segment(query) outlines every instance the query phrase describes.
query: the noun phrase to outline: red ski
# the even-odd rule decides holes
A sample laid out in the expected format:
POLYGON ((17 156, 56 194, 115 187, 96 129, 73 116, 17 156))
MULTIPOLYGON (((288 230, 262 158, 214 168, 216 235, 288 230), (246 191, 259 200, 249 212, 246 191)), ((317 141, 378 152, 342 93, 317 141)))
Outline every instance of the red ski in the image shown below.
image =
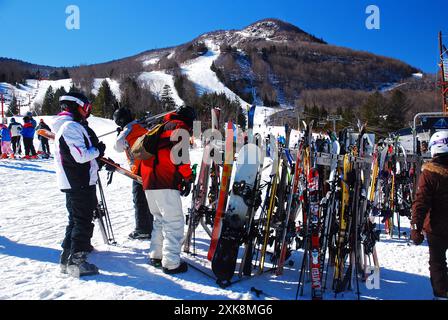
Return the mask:
POLYGON ((312 168, 309 172, 308 179, 309 207, 309 214, 311 231, 310 256, 311 285, 312 293, 312 300, 322 300, 322 284, 321 279, 320 256, 319 217, 319 173, 316 168, 312 168))
POLYGON ((213 258, 216 248, 221 231, 222 223, 222 218, 223 218, 227 203, 230 182, 233 166, 234 155, 233 148, 233 142, 234 138, 233 125, 229 120, 227 128, 225 144, 225 160, 223 166, 222 174, 217 206, 210 246, 207 257, 210 262, 213 258))

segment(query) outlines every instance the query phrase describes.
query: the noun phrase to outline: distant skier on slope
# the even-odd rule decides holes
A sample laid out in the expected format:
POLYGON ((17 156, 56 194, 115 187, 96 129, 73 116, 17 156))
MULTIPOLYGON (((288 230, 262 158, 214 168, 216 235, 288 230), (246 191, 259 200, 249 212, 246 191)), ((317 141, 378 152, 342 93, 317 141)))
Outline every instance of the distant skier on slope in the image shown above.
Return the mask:
POLYGON ((448 131, 442 131, 434 134, 430 139, 429 148, 433 159, 429 162, 423 165, 423 171, 419 179, 418 188, 413 206, 411 225, 411 237, 414 243, 418 245, 422 243, 424 239, 423 231, 425 232, 428 241, 430 258, 429 263, 430 276, 434 294, 436 299, 448 300, 448 273, 446 257, 446 253, 448 249, 448 131))
POLYGON ((166 123, 160 136, 155 156, 142 163, 141 169, 144 188, 151 213, 155 216, 150 249, 150 263, 155 267, 163 266, 163 271, 168 274, 182 273, 188 270, 187 262, 181 262, 180 257, 182 241, 184 234, 184 215, 182 209, 181 196, 186 196, 190 193, 192 181, 192 172, 189 161, 189 154, 185 155, 188 161, 175 165, 171 159, 171 151, 179 142, 169 140, 175 130, 180 129, 187 130, 191 134, 196 113, 192 107, 184 106, 175 113, 165 116, 166 123))
POLYGON ((21 135, 22 126, 20 123, 16 122, 15 118, 11 118, 10 123, 8 127, 11 133, 11 138, 13 153, 14 155, 17 154, 21 155, 21 143, 20 145, 21 135))
MULTIPOLYGON (((144 160, 134 159, 130 151, 130 149, 137 139, 149 131, 133 119, 131 111, 127 108, 122 107, 116 110, 113 116, 115 123, 119 126, 120 132, 115 143, 114 148, 117 152, 125 152, 131 168, 132 172, 141 176, 140 169, 142 161, 148 161, 144 160)), ((141 184, 134 180, 132 186, 132 191, 135 213, 135 229, 129 236, 130 238, 143 240, 146 239, 151 239, 151 235, 153 227, 153 217, 149 209, 145 194, 141 184)))
POLYGON ((94 226, 92 222, 94 211, 97 205, 96 188, 99 168, 96 159, 103 156, 106 146, 100 141, 95 147, 86 127, 86 119, 90 116, 91 106, 88 100, 82 93, 69 93, 59 98, 62 111, 55 120, 54 127, 56 133, 55 140, 55 163, 58 186, 66 195, 66 205, 69 215, 69 221, 62 245, 63 251, 60 257, 61 272, 76 276, 98 274, 98 268, 93 264, 87 263, 87 255, 92 249, 90 242, 94 226))
MULTIPOLYGON (((50 149, 48 139, 43 136, 39 135, 38 138, 39 139, 42 146, 42 149, 44 156, 42 157, 47 158, 50 156, 50 149)), ((36 131, 40 129, 43 129, 51 132, 51 130, 49 126, 44 122, 44 119, 40 119, 40 123, 39 124, 36 128, 36 131)))

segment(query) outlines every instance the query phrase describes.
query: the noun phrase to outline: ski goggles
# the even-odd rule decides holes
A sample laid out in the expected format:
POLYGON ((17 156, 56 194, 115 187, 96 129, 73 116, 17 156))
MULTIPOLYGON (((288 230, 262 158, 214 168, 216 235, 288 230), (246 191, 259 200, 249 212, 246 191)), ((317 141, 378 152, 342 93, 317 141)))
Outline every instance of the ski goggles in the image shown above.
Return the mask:
POLYGON ((445 138, 437 140, 434 141, 429 144, 429 148, 432 148, 433 146, 440 145, 445 144, 443 145, 448 145, 448 137, 446 138, 445 138))
POLYGON ((83 111, 86 115, 90 115, 92 108, 92 107, 91 103, 86 103, 79 99, 75 97, 71 96, 61 96, 59 100, 60 102, 65 101, 72 101, 76 103, 83 111))

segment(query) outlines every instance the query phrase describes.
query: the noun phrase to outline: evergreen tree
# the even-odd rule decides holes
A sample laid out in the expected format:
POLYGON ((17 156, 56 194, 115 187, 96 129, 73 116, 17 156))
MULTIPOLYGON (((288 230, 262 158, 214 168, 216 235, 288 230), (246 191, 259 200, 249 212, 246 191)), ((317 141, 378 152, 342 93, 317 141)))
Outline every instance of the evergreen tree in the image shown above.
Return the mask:
POLYGON ((382 121, 382 117, 385 111, 387 101, 380 92, 376 92, 370 95, 364 104, 361 108, 361 117, 364 122, 368 122, 369 126, 379 127, 382 121))
POLYGON ((394 90, 391 97, 386 105, 385 115, 387 116, 384 122, 384 126, 388 131, 389 133, 400 129, 406 126, 406 115, 410 108, 410 104, 406 96, 402 91, 398 90, 394 90))
POLYGON ((74 83, 72 83, 71 88, 70 86, 69 92, 74 93, 80 93, 81 91, 76 87, 74 83))
POLYGON ((342 113, 342 117, 345 122, 356 128, 355 115, 351 107, 345 107, 342 113))
POLYGON ((310 109, 307 104, 304 105, 303 118, 306 123, 309 123, 310 119, 310 115, 311 113, 310 109))
POLYGON ((69 79, 70 77, 69 71, 68 70, 64 68, 61 73, 62 80, 63 79, 69 79))
POLYGON ((171 88, 167 83, 163 88, 161 97, 161 101, 162 105, 165 110, 170 110, 175 109, 176 105, 174 100, 172 97, 172 93, 171 88))
POLYGON ((92 104, 92 114, 96 116, 105 118, 112 119, 114 111, 118 108, 118 103, 115 97, 110 88, 110 86, 107 80, 104 80, 101 85, 99 89, 96 97, 92 104))
POLYGON ((54 92, 52 86, 50 85, 47 90, 45 94, 43 102, 41 111, 43 115, 51 115, 53 114, 54 96, 54 92))
POLYGON ((18 113, 18 102, 16 97, 15 94, 12 98, 11 102, 7 109, 6 114, 7 117, 11 117, 17 115, 18 113))
POLYGON ((311 119, 314 119, 316 124, 317 124, 317 120, 318 122, 320 117, 320 112, 319 108, 315 103, 311 109, 311 119))
POLYGON ((61 111, 60 109, 59 98, 67 93, 64 87, 61 87, 57 89, 54 94, 53 101, 50 114, 56 115, 57 114, 61 111))
POLYGON ((328 113, 327 109, 323 106, 321 106, 319 110, 319 115, 321 119, 322 120, 326 120, 328 115, 328 113))

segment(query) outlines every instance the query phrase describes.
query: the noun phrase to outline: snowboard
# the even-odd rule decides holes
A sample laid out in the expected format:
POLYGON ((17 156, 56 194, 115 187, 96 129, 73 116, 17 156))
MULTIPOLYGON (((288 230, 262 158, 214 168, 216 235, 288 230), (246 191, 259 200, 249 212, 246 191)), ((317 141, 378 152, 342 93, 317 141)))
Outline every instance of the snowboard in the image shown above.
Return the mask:
POLYGON ((254 197, 260 164, 262 160, 262 151, 254 144, 250 143, 245 145, 240 149, 236 165, 236 171, 232 188, 228 201, 228 205, 223 218, 221 234, 220 235, 212 261, 212 269, 219 282, 224 283, 230 280, 234 273, 236 265, 239 249, 244 233, 249 211, 254 204, 254 197))

